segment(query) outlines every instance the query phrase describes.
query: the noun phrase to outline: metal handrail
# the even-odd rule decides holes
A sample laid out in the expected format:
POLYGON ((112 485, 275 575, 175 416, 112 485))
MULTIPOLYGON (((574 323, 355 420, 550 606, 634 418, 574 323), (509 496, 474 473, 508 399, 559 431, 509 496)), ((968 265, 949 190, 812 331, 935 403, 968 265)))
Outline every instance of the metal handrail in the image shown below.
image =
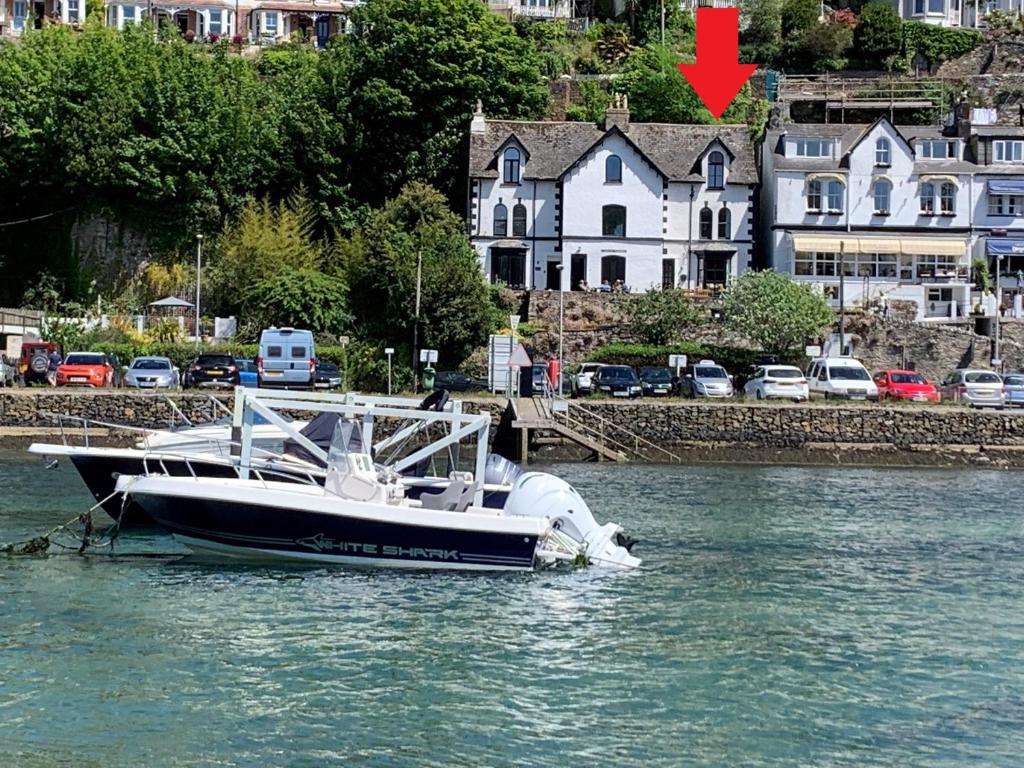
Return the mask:
POLYGON ((674 462, 682 462, 682 458, 676 454, 590 410, 581 405, 565 400, 567 406, 564 412, 564 419, 566 426, 579 426, 591 432, 591 436, 597 435, 601 443, 609 443, 614 447, 628 454, 631 453, 635 456, 642 456, 639 449, 641 445, 648 449, 664 455, 674 462), (631 449, 624 443, 609 436, 604 428, 606 424, 616 431, 628 434, 633 440, 635 446, 631 449), (596 429, 588 423, 579 419, 571 419, 570 412, 575 409, 599 423, 600 428, 596 429))

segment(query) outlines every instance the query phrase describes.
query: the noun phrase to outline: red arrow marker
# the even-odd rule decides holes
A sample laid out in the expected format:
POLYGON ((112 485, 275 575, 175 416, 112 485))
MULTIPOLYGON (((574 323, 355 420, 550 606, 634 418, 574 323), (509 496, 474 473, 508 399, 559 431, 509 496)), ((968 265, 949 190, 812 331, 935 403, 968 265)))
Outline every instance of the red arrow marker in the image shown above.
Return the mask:
POLYGON ((678 68, 711 113, 718 120, 759 65, 738 63, 738 8, 711 8, 701 7, 697 9, 696 34, 696 64, 677 64, 678 68))

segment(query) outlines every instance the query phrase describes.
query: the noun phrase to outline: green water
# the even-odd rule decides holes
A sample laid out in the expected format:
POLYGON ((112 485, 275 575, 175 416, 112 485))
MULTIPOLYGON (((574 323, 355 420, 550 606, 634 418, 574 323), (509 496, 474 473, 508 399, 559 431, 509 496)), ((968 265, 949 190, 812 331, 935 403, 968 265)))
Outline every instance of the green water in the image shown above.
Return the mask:
MULTIPOLYGON (((690 766, 1020 766, 1024 757, 1024 551, 1017 474, 992 472, 749 468, 692 468, 561 465, 556 470, 579 488, 602 520, 615 519, 640 538, 646 571, 624 575, 596 570, 508 576, 218 566, 141 558, 0 558, 0 766, 690 766)), ((69 466, 50 473, 18 454, 0 453, 0 541, 30 536, 82 509, 88 498, 69 466)), ((125 537, 123 552, 180 552, 160 533, 125 537)))

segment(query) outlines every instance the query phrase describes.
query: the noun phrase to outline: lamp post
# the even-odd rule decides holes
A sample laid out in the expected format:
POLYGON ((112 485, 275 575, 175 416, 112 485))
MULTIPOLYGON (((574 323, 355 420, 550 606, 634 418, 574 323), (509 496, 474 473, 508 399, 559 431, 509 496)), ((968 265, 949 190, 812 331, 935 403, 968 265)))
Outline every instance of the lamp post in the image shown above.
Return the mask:
POLYGON ((991 365, 999 371, 1002 367, 1000 343, 1000 314, 1001 304, 1000 269, 1001 255, 996 255, 995 282, 995 306, 993 356, 991 360, 991 365))
POLYGON ((844 259, 845 243, 840 241, 838 270, 839 268, 839 355, 843 357, 845 344, 844 328, 845 324, 844 283, 844 276, 845 266, 844 259))
POLYGON ((387 347, 384 351, 388 359, 388 381, 387 390, 389 397, 392 393, 392 357, 395 350, 391 347, 387 347))
POLYGON ((195 327, 197 343, 201 341, 201 262, 203 237, 202 233, 197 233, 196 237, 197 243, 197 249, 196 253, 197 263, 196 290, 195 315, 195 327))
POLYGON ((556 265, 559 277, 559 326, 558 349, 558 374, 557 391, 559 398, 563 395, 562 386, 563 349, 564 329, 564 289, 563 278, 564 264, 560 262, 556 265))

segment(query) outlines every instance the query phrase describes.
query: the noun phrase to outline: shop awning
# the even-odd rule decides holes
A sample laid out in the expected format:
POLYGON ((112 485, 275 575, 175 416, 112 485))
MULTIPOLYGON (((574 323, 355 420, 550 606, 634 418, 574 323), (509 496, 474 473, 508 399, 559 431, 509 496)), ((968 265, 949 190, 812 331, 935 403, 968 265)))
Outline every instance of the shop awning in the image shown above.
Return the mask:
POLYGON ((965 240, 935 238, 931 239, 887 238, 827 237, 793 236, 794 252, 824 252, 839 253, 841 245, 844 253, 870 253, 891 254, 964 256, 968 250, 965 240))
POLYGON ((987 183, 988 192, 998 194, 1007 194, 1024 195, 1024 179, 1013 179, 999 180, 989 179, 987 183))
POLYGON ((986 255, 993 255, 1006 256, 1015 255, 1024 255, 1024 239, 994 238, 989 237, 986 242, 986 255))

